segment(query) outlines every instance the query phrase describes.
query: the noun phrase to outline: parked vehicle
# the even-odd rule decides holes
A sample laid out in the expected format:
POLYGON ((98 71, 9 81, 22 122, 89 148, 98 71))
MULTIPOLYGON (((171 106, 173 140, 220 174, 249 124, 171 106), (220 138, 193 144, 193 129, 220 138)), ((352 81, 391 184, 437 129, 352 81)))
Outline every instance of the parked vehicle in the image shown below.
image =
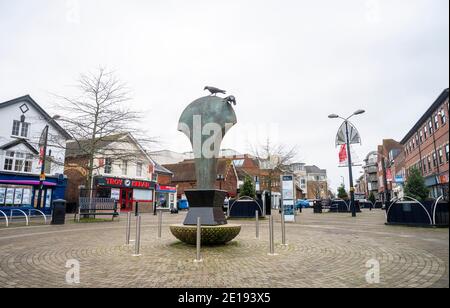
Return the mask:
POLYGON ((189 205, 188 201, 183 199, 179 199, 177 202, 178 211, 179 210, 187 210, 189 209, 189 205))
POLYGON ((307 200, 297 200, 296 204, 296 208, 297 210, 305 208, 309 208, 310 206, 310 202, 307 200))

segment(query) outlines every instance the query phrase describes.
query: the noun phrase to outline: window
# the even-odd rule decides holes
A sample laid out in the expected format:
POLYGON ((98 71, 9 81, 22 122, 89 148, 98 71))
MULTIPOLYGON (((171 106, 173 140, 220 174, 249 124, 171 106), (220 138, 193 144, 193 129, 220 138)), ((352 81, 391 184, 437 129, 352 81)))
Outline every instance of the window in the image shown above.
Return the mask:
POLYGON ((15 157, 14 170, 14 171, 21 172, 24 166, 24 161, 25 155, 21 153, 16 153, 15 157))
POLYGON ((427 138, 427 130, 426 125, 423 129, 424 137, 425 141, 427 138))
POLYGON ((439 123, 438 116, 437 113, 434 117, 434 126, 436 130, 439 128, 439 123))
POLYGON ((433 166, 436 167, 437 165, 437 155, 435 151, 433 154, 433 166))
POLYGON ((104 167, 104 173, 107 174, 111 174, 112 172, 112 159, 110 158, 105 158, 104 167))
POLYGON ((29 154, 27 154, 11 151, 7 151, 4 163, 4 170, 6 171, 25 172, 29 173, 32 172, 33 155, 29 154))
POLYGON ((19 136, 20 128, 20 121, 18 121, 14 120, 13 123, 12 135, 15 136, 19 136))
POLYGON ((442 164, 444 163, 443 156, 443 152, 442 148, 440 148, 438 154, 439 152, 439 164, 443 165, 442 164))
POLYGON ((420 143, 423 143, 423 133, 424 132, 420 131, 419 136, 420 143))
POLYGON ((445 148, 446 160, 446 162, 449 162, 449 157, 450 153, 449 144, 447 144, 445 148))
POLYGON ((428 129, 430 136, 433 132, 433 125, 431 119, 428 124, 428 129))
POLYGON ((427 172, 427 165, 425 157, 422 162, 423 167, 423 171, 425 175, 427 172))
POLYGON ((26 138, 28 137, 29 127, 30 126, 29 123, 22 123, 21 134, 21 136, 26 138))
POLYGON ((431 172, 432 171, 431 158, 430 156, 427 157, 428 165, 428 170, 431 172))
POLYGON ((27 153, 25 162, 24 167, 24 172, 30 173, 31 171, 32 173, 33 156, 33 155, 28 154, 27 153))
POLYGON ((13 170, 14 152, 8 151, 7 153, 6 151, 6 156, 4 164, 4 170, 7 171, 11 171, 13 170))
POLYGON ((30 124, 28 123, 15 120, 13 122, 12 135, 14 136, 27 138, 29 134, 30 126, 30 124))
POLYGON ((122 173, 123 175, 127 175, 128 171, 128 161, 124 160, 122 163, 122 173))
POLYGON ((440 114, 442 126, 443 125, 447 124, 446 123, 446 117, 444 109, 441 109, 440 114))
POLYGON ((143 164, 141 163, 137 163, 136 166, 136 176, 138 177, 142 177, 143 164))

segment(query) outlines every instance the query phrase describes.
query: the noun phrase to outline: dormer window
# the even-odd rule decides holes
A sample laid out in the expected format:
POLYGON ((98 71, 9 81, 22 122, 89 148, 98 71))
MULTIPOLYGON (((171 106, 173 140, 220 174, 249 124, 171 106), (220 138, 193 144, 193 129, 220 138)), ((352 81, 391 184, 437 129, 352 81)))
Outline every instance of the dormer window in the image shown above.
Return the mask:
POLYGON ((14 120, 13 123, 12 132, 12 136, 17 137, 28 138, 30 129, 30 124, 24 121, 25 120, 24 116, 21 120, 21 121, 14 120))

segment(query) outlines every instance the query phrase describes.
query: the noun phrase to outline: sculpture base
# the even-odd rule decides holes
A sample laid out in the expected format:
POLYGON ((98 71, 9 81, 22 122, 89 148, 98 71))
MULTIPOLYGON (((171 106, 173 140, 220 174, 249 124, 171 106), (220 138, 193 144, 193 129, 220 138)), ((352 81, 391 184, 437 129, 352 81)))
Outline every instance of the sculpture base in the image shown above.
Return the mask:
POLYGON ((202 226, 213 226, 226 225, 227 223, 223 208, 224 202, 227 192, 219 190, 186 190, 185 193, 189 203, 189 210, 183 225, 196 226, 197 224, 197 218, 200 217, 202 226))
MULTIPOLYGON (((226 224, 228 225, 214 226, 201 226, 201 241, 202 245, 210 246, 217 245, 223 245, 231 241, 238 236, 241 230, 241 226, 233 224, 226 224)), ((197 226, 189 226, 178 224, 176 225, 171 225, 170 228, 172 234, 179 240, 187 244, 192 245, 196 245, 197 230, 197 226)))

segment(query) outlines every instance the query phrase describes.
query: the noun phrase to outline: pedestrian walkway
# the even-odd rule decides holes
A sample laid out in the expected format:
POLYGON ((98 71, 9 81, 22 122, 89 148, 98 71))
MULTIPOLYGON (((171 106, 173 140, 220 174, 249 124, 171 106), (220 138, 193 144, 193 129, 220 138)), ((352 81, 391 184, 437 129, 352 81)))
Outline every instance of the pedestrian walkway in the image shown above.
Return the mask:
POLYGON ((76 223, 69 219, 64 226, 38 225, 25 226, 15 224, 6 229, 0 222, 0 287, 216 287, 253 287, 257 288, 278 287, 448 287, 449 239, 449 229, 413 228, 384 225, 385 219, 383 210, 365 211, 354 218, 347 214, 326 213, 315 216, 309 208, 299 215, 296 223, 287 224, 287 247, 281 245, 280 216, 276 217, 275 242, 277 256, 269 256, 269 233, 267 220, 261 220, 259 241, 255 237, 255 223, 249 220, 233 221, 243 225, 241 234, 228 245, 220 247, 202 248, 203 263, 194 263, 196 248, 178 242, 169 232, 169 224, 183 222, 185 212, 177 215, 164 214, 162 238, 158 240, 157 227, 157 217, 147 214, 142 215, 141 257, 133 257, 133 246, 124 246, 126 219, 114 222, 76 223), (66 283, 67 263, 70 259, 80 263, 80 284, 72 286, 66 283), (374 261, 380 264, 380 280, 379 284, 365 278, 374 261))

